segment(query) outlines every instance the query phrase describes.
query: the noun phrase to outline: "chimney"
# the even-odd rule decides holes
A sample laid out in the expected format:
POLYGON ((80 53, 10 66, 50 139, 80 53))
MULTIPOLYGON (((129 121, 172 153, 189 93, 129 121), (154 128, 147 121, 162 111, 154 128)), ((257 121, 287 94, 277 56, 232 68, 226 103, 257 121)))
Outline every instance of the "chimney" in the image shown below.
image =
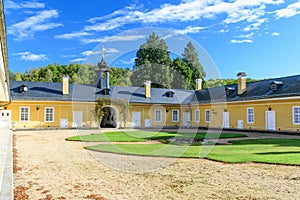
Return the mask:
POLYGON ((146 98, 150 98, 151 96, 151 81, 147 80, 149 81, 145 81, 144 84, 144 90, 145 96, 146 98))
POLYGON ((240 72, 237 74, 238 80, 238 95, 239 95, 243 94, 246 90, 246 73, 244 72, 240 72))
POLYGON ((202 90, 202 79, 197 79, 195 80, 196 82, 196 90, 202 90))
POLYGON ((69 77, 67 76, 63 76, 62 81, 62 89, 63 95, 68 95, 69 93, 69 77))

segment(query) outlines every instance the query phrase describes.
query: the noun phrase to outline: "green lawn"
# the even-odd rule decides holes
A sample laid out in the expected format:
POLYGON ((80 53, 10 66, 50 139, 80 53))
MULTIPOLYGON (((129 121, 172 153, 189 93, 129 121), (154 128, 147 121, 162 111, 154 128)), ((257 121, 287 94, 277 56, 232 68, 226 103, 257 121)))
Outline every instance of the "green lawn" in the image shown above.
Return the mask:
POLYGON ((300 165, 300 139, 258 139, 254 140, 247 140, 233 141, 233 145, 219 145, 211 146, 207 145, 201 146, 184 146, 161 144, 119 144, 115 145, 109 144, 104 144, 86 147, 87 149, 106 152, 112 152, 124 154, 159 156, 177 157, 196 158, 200 158, 200 152, 211 150, 208 154, 204 156, 206 158, 219 161, 231 163, 254 162, 272 163, 281 164, 289 164, 300 165))
POLYGON ((150 140, 156 140, 169 139, 174 137, 189 138, 194 138, 198 139, 211 138, 209 139, 216 138, 228 138, 245 137, 247 136, 243 134, 215 133, 211 133, 207 134, 202 132, 202 133, 187 133, 165 132, 160 132, 140 131, 120 131, 116 132, 108 132, 101 134, 95 134, 80 136, 75 136, 67 138, 66 140, 75 141, 98 142, 140 142, 150 140))

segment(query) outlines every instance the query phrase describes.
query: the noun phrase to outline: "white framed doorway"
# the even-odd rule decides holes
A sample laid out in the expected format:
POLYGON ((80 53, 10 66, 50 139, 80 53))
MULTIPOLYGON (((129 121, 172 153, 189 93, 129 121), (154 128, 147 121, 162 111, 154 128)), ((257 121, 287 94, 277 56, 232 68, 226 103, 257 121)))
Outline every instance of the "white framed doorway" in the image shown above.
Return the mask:
POLYGON ((223 120, 222 127, 225 128, 230 128, 230 116, 229 112, 223 112, 222 115, 223 120))
POLYGON ((81 111, 73 111, 73 120, 72 127, 79 128, 81 128, 83 125, 83 112, 81 111))
POLYGON ((182 125, 185 126, 189 127, 191 124, 190 125, 190 120, 191 116, 190 118, 190 112, 188 111, 184 112, 183 113, 183 119, 182 117, 183 120, 182 125))
POLYGON ((141 127, 141 118, 140 120, 141 113, 139 112, 132 112, 132 127, 141 127))
POLYGON ((266 111, 266 130, 276 130, 276 112, 274 111, 266 111))

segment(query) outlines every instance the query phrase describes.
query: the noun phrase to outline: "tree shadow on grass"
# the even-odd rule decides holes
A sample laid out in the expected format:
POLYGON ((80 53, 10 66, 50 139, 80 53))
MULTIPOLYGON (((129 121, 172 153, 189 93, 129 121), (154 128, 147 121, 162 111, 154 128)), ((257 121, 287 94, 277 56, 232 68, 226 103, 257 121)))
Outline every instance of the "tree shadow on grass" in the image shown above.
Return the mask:
POLYGON ((300 139, 286 139, 274 138, 271 138, 267 139, 256 139, 246 140, 228 141, 235 145, 270 145, 286 147, 300 147, 300 139))
POLYGON ((288 151, 286 152, 268 152, 256 153, 254 154, 261 155, 276 155, 291 154, 300 154, 300 151, 288 151))

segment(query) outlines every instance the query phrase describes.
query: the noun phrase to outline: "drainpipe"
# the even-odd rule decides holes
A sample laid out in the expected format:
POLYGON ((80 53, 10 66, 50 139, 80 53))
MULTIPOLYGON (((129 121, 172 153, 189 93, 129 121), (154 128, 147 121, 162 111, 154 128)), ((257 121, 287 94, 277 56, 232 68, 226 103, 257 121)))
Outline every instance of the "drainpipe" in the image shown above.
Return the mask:
POLYGON ((192 124, 192 112, 191 103, 187 104, 189 105, 190 117, 190 127, 192 124))

